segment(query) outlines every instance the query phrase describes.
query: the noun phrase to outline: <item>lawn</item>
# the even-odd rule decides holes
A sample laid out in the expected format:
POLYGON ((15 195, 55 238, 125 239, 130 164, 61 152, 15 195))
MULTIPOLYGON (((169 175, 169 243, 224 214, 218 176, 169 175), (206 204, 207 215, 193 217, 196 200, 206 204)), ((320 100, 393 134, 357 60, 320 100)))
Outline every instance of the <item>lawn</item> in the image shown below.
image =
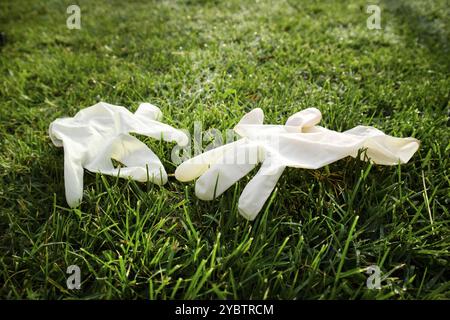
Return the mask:
POLYGON ((450 299, 449 90, 450 86, 449 9, 447 1, 381 1, 381 30, 367 29, 366 1, 257 1, 75 1, 81 7, 81 30, 66 28, 67 8, 73 1, 6 1, 0 3, 0 75, 0 297, 4 299, 331 299, 450 299), (212 127, 224 131, 234 126, 245 113, 256 107, 264 109, 267 123, 284 123, 292 113, 308 107, 318 107, 324 116, 321 125, 340 132, 358 125, 372 125, 395 137, 415 137, 422 142, 419 150, 407 165, 380 166, 348 158, 317 170, 287 169, 256 221, 248 222, 237 212, 237 200, 250 175, 213 202, 202 202, 194 196, 194 183, 180 183, 172 176, 176 167, 169 156, 174 144, 138 137, 153 148, 171 175, 164 187, 86 172, 83 204, 74 210, 67 207, 64 194, 63 149, 53 146, 48 136, 48 124, 58 117, 70 116, 101 100, 135 110, 140 102, 150 102, 160 107, 168 124, 193 131, 194 121, 201 121, 204 130, 212 127), (81 270, 81 290, 68 290, 66 267, 77 264, 81 270), (371 289, 366 285, 370 265, 381 269, 381 289, 371 289))

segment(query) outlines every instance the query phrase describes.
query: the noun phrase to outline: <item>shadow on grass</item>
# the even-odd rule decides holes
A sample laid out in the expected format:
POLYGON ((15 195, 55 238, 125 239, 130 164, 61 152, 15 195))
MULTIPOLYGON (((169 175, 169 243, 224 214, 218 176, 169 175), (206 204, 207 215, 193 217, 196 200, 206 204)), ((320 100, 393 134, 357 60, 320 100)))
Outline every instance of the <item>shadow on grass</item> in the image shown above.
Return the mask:
MULTIPOLYGON (((391 20, 398 31, 406 36, 412 46, 418 44, 426 48, 431 57, 438 63, 450 69, 449 48, 449 43, 450 35, 447 18, 449 14, 448 7, 443 0, 440 10, 431 10, 428 12, 423 12, 416 6, 411 5, 410 1, 398 0, 384 0, 382 3, 394 19, 391 20)), ((422 4, 425 8, 430 9, 430 5, 422 4)))

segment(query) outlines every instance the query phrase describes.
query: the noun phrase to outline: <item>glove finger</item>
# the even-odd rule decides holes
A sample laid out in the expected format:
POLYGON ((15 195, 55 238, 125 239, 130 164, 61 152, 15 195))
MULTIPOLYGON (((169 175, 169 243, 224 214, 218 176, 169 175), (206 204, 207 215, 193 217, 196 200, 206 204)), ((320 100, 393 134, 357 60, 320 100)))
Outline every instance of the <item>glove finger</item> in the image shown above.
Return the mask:
POLYGON ((110 158, 114 159, 122 163, 127 166, 122 168, 109 170, 108 174, 115 175, 120 174, 120 177, 128 177, 141 182, 145 182, 149 180, 154 183, 160 185, 167 183, 167 174, 160 160, 148 146, 136 138, 128 135, 122 135, 117 139, 115 140, 111 146, 110 158))
POLYGON ((207 171, 209 167, 217 162, 224 157, 225 154, 229 153, 229 151, 239 147, 240 146, 247 142, 241 138, 240 140, 215 148, 185 161, 176 168, 175 175, 176 179, 180 181, 185 182, 193 180, 197 178, 207 171))
POLYGON ((305 128, 312 127, 320 122, 321 118, 321 113, 318 109, 314 108, 308 108, 296 113, 288 118, 287 123, 286 121, 286 126, 292 126, 299 127, 300 132, 302 128, 305 128))
POLYGON ((183 131, 176 129, 169 125, 154 120, 150 120, 144 121, 140 120, 132 123, 132 127, 130 131, 135 133, 140 134, 156 139, 161 139, 168 142, 175 142, 183 147, 189 143, 189 138, 183 131))
POLYGON ((78 152, 76 144, 71 144, 64 141, 64 172, 65 190, 66 200, 69 206, 73 208, 78 206, 82 200, 83 194, 83 177, 84 171, 81 163, 82 159, 79 156, 83 153, 78 152))
POLYGON ((238 123, 233 129, 234 131, 242 137, 246 137, 255 132, 259 128, 263 126, 264 116, 263 110, 259 108, 255 108, 248 113, 244 115, 238 123))
POLYGON ((219 196, 235 183, 254 169, 257 164, 257 147, 248 144, 237 147, 233 156, 228 153, 221 159, 207 170, 197 181, 195 187, 196 196, 202 200, 211 200, 219 196))
POLYGON ((149 103, 141 103, 135 113, 135 115, 143 118, 147 120, 152 120, 161 121, 163 117, 161 110, 157 107, 149 103))
POLYGON ((237 125, 247 125, 251 124, 258 125, 263 124, 264 119, 264 115, 263 110, 259 108, 255 108, 243 116, 237 125))
POLYGON ((272 164, 269 158, 263 162, 263 163, 260 169, 245 187, 239 199, 238 209, 240 214, 249 220, 254 220, 262 208, 272 192, 276 184, 284 170, 285 166, 278 164, 272 164))

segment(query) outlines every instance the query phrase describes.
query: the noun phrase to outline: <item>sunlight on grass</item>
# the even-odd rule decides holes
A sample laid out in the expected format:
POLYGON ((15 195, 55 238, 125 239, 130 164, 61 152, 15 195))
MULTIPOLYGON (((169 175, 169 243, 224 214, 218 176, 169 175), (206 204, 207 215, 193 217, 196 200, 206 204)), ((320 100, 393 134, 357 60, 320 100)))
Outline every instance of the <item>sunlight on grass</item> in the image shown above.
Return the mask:
MULTIPOLYGON (((382 30, 367 30, 366 1, 357 1, 350 5, 336 1, 179 1, 105 1, 99 2, 81 1, 81 30, 69 30, 65 27, 67 2, 2 1, 0 5, 1 32, 6 36, 0 48, 0 101, 0 294, 1 298, 102 299, 125 298, 176 299, 269 299, 450 299, 449 130, 449 13, 446 1, 433 1, 432 5, 421 5, 419 1, 382 1, 382 30), (148 101, 160 107, 168 124, 192 131, 194 121, 202 121, 203 128, 231 129, 246 112, 258 106, 263 109, 269 123, 282 123, 295 111, 314 106, 323 113, 322 125, 341 132, 357 125, 372 125, 393 136, 418 138, 422 146, 407 165, 388 167, 378 166, 347 158, 319 170, 287 169, 256 221, 248 222, 237 213, 237 200, 248 177, 213 202, 200 202, 195 196, 193 183, 183 184, 173 178, 163 187, 85 172, 84 202, 78 209, 69 209, 64 201, 63 150, 53 147, 47 133, 49 123, 60 116, 72 116, 79 110, 101 100, 135 110, 140 102, 148 101), (79 265, 82 276, 81 290, 66 290, 67 266, 79 265), (384 275, 380 290, 369 290, 366 285, 368 266, 377 265, 384 275)), ((146 139, 171 174, 176 168, 169 160, 172 145, 146 139)))

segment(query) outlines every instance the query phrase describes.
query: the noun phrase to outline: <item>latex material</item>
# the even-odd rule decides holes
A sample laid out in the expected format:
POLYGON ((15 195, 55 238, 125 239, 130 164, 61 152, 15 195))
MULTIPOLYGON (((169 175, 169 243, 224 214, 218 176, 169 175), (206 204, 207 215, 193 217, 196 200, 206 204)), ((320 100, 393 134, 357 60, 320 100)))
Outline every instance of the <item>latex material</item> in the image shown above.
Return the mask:
POLYGON ((197 178, 195 189, 197 197, 203 200, 211 200, 219 196, 231 186, 255 168, 258 163, 262 162, 260 169, 244 189, 239 200, 238 208, 241 215, 250 220, 254 220, 273 190, 278 180, 286 167, 316 169, 349 156, 356 157, 360 149, 366 148, 366 154, 374 163, 384 165, 394 165, 408 162, 419 147, 419 141, 413 138, 398 138, 386 135, 381 131, 373 127, 359 126, 344 132, 337 132, 316 125, 321 121, 321 112, 315 108, 308 108, 292 115, 287 121, 285 125, 263 125, 264 115, 262 109, 255 109, 244 116, 234 129, 242 139, 208 151, 184 162, 176 169, 175 176, 179 181, 187 182, 197 178))
POLYGON ((157 139, 162 139, 166 141, 174 141, 181 145, 188 144, 188 137, 181 131, 159 121, 163 117, 160 109, 148 103, 142 103, 134 114, 123 107, 101 102, 80 111, 72 118, 58 118, 50 124, 49 133, 52 142, 59 147, 64 147, 64 174, 66 199, 69 206, 74 208, 81 202, 83 194, 83 168, 93 172, 133 179, 142 182, 149 181, 161 185, 167 182, 167 174, 160 160, 142 141, 128 134, 133 133, 140 134, 157 139), (114 167, 112 159, 116 160, 126 166, 119 168, 114 167))

